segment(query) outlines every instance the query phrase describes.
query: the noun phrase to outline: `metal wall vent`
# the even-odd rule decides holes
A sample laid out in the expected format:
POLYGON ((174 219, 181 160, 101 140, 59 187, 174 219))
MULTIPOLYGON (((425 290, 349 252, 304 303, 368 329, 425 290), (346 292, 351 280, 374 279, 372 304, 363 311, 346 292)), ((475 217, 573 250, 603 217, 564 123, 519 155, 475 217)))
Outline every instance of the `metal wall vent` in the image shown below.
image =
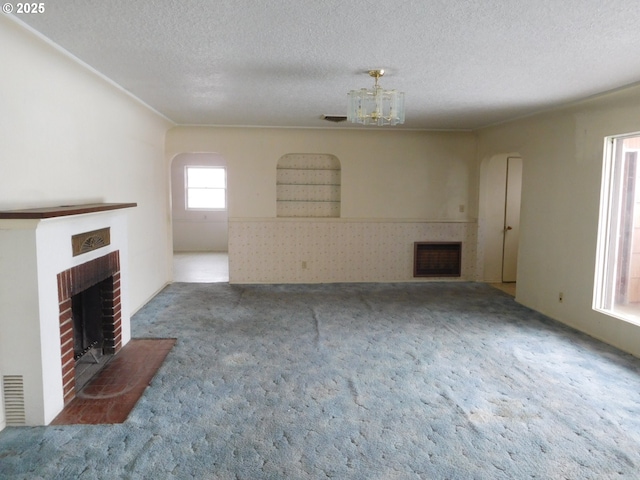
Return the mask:
POLYGON ((26 422, 24 396, 24 392, 23 377, 20 375, 7 375, 3 377, 4 404, 5 408, 5 417, 7 426, 24 426, 26 422))
POLYGON ((461 242, 414 242, 414 277, 461 277, 461 242))
POLYGON ((322 115, 322 119, 333 122, 337 123, 342 122, 347 120, 347 117, 342 115, 322 115))

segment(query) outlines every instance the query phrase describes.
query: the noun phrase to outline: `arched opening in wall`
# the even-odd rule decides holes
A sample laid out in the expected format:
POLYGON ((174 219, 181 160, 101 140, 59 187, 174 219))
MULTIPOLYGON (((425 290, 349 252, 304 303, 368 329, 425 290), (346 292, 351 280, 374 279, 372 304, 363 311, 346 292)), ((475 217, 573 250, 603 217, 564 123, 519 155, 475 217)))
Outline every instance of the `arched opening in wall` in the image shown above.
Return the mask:
MULTIPOLYGON (((482 278, 485 282, 497 284, 515 284, 517 278, 522 178, 522 158, 517 154, 503 154, 487 158, 482 162, 480 172, 479 235, 478 251, 483 253, 478 257, 482 263, 480 267, 483 272, 482 278)), ((511 293, 515 293, 514 288, 508 288, 511 293)))
POLYGON ((173 246, 173 280, 177 282, 200 283, 229 282, 228 249, 227 165, 225 159, 217 153, 183 153, 175 156, 171 164, 171 199, 173 246))
POLYGON ((327 154, 287 154, 278 159, 276 180, 277 196, 277 217, 340 217, 341 187, 341 167, 339 159, 333 155, 327 154))

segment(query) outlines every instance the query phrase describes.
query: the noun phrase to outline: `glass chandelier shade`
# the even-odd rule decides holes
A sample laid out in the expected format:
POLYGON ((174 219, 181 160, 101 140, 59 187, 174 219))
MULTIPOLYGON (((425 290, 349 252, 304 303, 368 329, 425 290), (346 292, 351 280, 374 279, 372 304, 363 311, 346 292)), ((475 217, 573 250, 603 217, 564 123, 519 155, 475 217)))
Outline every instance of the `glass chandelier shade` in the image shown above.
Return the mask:
POLYGON ((347 115, 347 119, 353 123, 359 123, 365 125, 375 125, 379 126, 403 124, 405 119, 404 98, 404 92, 399 92, 396 90, 384 90, 378 83, 378 79, 384 74, 384 70, 370 70, 369 75, 375 78, 375 84, 372 90, 364 88, 357 90, 351 90, 348 94, 349 99, 347 115))

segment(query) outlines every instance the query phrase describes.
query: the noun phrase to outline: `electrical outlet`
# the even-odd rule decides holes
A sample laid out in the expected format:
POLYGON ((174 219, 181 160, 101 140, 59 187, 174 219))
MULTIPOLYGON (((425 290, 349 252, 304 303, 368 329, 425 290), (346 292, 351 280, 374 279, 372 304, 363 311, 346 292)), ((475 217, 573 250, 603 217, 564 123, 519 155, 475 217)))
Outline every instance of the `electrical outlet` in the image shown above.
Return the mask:
POLYGON ((561 304, 563 302, 564 296, 563 292, 559 292, 558 300, 561 304))
POLYGON ((465 211, 465 205, 461 205, 463 204, 459 205, 459 211, 460 213, 464 213, 465 211))
POLYGON ((306 261, 302 261, 302 269, 307 269, 307 263, 306 261))

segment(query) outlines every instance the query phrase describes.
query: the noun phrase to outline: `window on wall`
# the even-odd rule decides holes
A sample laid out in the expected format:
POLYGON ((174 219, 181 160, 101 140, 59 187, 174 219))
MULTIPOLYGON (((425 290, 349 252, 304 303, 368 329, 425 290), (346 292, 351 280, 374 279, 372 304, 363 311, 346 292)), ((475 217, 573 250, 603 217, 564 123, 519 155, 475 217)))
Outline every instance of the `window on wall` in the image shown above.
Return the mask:
POLYGON ((185 180, 186 208, 189 210, 222 210, 226 209, 226 168, 220 167, 185 166, 185 180))
POLYGON ((601 194, 601 203, 594 299, 594 309, 640 325, 640 174, 638 160, 640 149, 640 133, 606 138, 601 194))

